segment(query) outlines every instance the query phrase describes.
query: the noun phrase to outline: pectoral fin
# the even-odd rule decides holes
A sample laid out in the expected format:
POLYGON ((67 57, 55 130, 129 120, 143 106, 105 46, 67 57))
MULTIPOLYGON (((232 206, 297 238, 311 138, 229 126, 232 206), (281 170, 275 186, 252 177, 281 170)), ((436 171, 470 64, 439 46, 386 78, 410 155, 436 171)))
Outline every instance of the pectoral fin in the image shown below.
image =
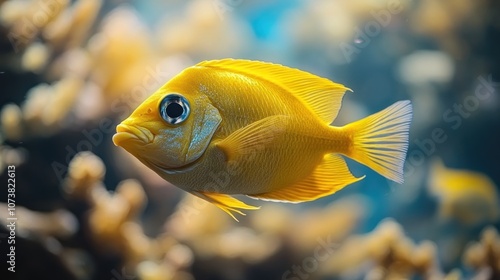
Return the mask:
POLYGON ((246 215, 246 214, 237 209, 256 210, 260 208, 255 206, 248 205, 243 202, 228 195, 216 193, 202 192, 193 192, 191 193, 215 205, 231 216, 234 220, 238 221, 232 212, 235 212, 242 215, 246 215))
POLYGON ((330 154, 325 156, 321 164, 318 165, 311 175, 300 181, 294 185, 271 192, 248 196, 257 199, 296 203, 314 200, 332 194, 348 185, 358 181, 364 178, 364 176, 357 178, 352 175, 349 170, 344 159, 340 156, 330 154))
POLYGON ((286 126, 289 122, 289 118, 286 116, 277 115, 279 116, 271 116, 255 122, 237 130, 224 139, 214 144, 223 151, 228 161, 236 160, 240 156, 261 150, 280 134, 284 133, 286 126))

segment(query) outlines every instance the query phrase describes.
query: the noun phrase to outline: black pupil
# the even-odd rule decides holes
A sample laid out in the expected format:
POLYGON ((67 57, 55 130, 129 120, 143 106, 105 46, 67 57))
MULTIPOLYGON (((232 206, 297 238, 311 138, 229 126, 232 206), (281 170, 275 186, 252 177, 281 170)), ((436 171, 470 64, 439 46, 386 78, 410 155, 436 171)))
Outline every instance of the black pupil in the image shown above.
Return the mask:
POLYGON ((166 113, 168 117, 173 118, 177 118, 182 115, 184 110, 182 106, 179 104, 174 102, 169 104, 168 104, 166 108, 166 113))

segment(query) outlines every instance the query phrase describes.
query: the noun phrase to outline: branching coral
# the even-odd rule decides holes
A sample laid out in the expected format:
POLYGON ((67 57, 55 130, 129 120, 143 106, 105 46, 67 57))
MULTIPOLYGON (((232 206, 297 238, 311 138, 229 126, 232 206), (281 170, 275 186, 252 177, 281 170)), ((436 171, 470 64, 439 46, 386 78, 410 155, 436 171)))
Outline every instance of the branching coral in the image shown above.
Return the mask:
MULTIPOLYGON (((144 20, 134 7, 144 8, 146 0, 118 6, 101 0, 0 0, 0 19, 13 51, 5 56, 11 73, 26 72, 27 84, 35 84, 22 98, 4 98, 10 103, 0 108, 0 144, 0 168, 2 172, 6 165, 17 165, 21 179, 24 164, 43 164, 60 159, 61 141, 53 142, 41 161, 30 148, 39 149, 36 137, 67 139, 68 132, 101 129, 101 141, 90 148, 97 153, 104 150, 116 118, 124 118, 146 97, 177 73, 196 61, 218 57, 245 57, 282 63, 297 67, 306 65, 315 73, 348 79, 358 75, 355 63, 332 70, 332 64, 350 62, 354 56, 364 51, 368 71, 391 63, 381 63, 385 56, 396 62, 409 53, 403 77, 406 82, 427 92, 412 100, 418 110, 417 99, 422 100, 424 113, 416 111, 416 119, 441 120, 440 100, 429 102, 428 88, 436 82, 445 88, 458 81, 461 89, 468 87, 463 68, 484 70, 485 58, 476 65, 471 64, 474 49, 464 45, 472 35, 474 45, 479 43, 480 27, 487 22, 475 15, 485 7, 485 3, 461 0, 444 2, 374 1, 223 1, 219 0, 159 1, 168 7, 160 20, 153 18, 144 20), (449 53, 416 51, 404 31, 407 24, 417 35, 415 41, 436 38, 436 43, 425 42, 425 49, 436 44, 449 53), (280 3, 286 3, 286 8, 275 14, 280 3), (94 125, 107 122, 106 130, 94 125), (260 10, 273 15, 259 15, 260 10), (467 28, 458 32, 465 23, 467 28)), ((319 207, 314 203, 295 206, 262 202, 263 207, 236 223, 215 207, 190 195, 183 198, 173 214, 180 195, 158 176, 137 160, 116 156, 122 152, 115 148, 108 169, 142 180, 122 180, 111 193, 103 183, 107 168, 100 158, 90 153, 80 153, 70 162, 67 176, 62 187, 66 195, 58 201, 69 208, 46 213, 37 212, 18 205, 18 237, 39 241, 51 252, 63 259, 79 279, 88 279, 104 269, 105 279, 118 278, 114 272, 124 270, 128 279, 135 278, 150 280, 161 279, 227 278, 280 279, 287 268, 297 264, 317 264, 307 279, 343 277, 374 279, 459 279, 471 271, 456 269, 445 275, 438 262, 450 253, 444 249, 439 260, 436 250, 442 250, 441 239, 415 244, 405 233, 402 226, 391 220, 384 221, 372 232, 362 235, 352 235, 353 231, 366 229, 359 224, 366 216, 376 223, 381 213, 366 206, 372 198, 340 198, 330 205, 319 207), (164 213, 155 217, 154 227, 148 219, 151 212, 164 213), (323 260, 314 259, 317 247, 323 250, 323 260), (112 264, 102 268, 100 261, 109 258, 112 264), (149 196, 150 206, 145 214, 146 192, 149 196), (166 202, 160 192, 170 195, 166 202)), ((439 214, 447 220, 497 222, 499 215, 497 187, 489 179, 479 175, 476 180, 450 179, 452 169, 433 169, 447 174, 431 174, 429 188, 438 199, 439 214)), ((464 263, 473 269, 476 279, 500 279, 499 240, 495 228, 488 228, 478 243, 472 244, 464 253, 464 263)), ((376 96, 382 99, 395 98, 380 70, 356 88, 380 88, 392 96, 376 96)), ((353 119, 353 111, 366 116, 353 100, 343 103, 343 115, 336 122, 344 123, 353 119)), ((407 178, 415 187, 411 197, 417 197, 425 175, 407 178)), ((407 207, 410 199, 394 199, 393 210, 407 207)), ((38 188, 37 181, 34 186, 18 185, 20 195, 27 188, 38 188)), ((424 224, 434 222, 430 216, 416 222, 424 224)), ((462 251, 459 241, 451 245, 456 252, 462 251)), ((453 235, 465 242, 467 232, 453 235)), ((409 160, 416 162, 418 154, 409 153, 409 160)), ((51 188, 57 190, 55 180, 48 180, 51 188)), ((112 171, 106 180, 117 180, 112 171)), ((0 216, 7 212, 1 204, 0 216)), ((36 165, 36 170, 47 170, 36 165)), ((492 48, 479 48, 483 52, 492 48)))
POLYGON ((441 279, 443 274, 439 268, 438 263, 435 244, 430 241, 425 241, 416 246, 408 237, 404 236, 403 230, 399 224, 392 220, 384 220, 372 233, 362 236, 352 236, 345 242, 341 246, 329 260, 323 269, 322 273, 326 275, 335 274, 344 274, 353 273, 353 269, 362 266, 362 264, 368 262, 372 264, 370 269, 366 272, 368 279, 408 279, 415 275, 419 275, 427 279, 441 279))
POLYGON ((125 180, 118 185, 115 192, 111 194, 105 188, 102 182, 105 172, 105 168, 100 158, 89 152, 84 152, 76 155, 70 163, 67 177, 64 184, 65 191, 71 198, 87 201, 91 207, 87 216, 88 233, 96 249, 104 254, 114 253, 124 257, 125 267, 128 271, 133 271, 143 279, 189 279, 186 273, 181 271, 191 263, 193 257, 190 249, 180 244, 168 235, 162 235, 155 239, 149 237, 144 234, 142 227, 138 222, 138 216, 142 210, 146 201, 146 196, 140 183, 134 180, 125 180), (179 255, 174 259, 173 255, 179 255))
POLYGON ((0 145, 0 173, 3 172, 4 168, 9 165, 19 166, 24 163, 27 157, 27 152, 25 149, 21 148, 13 148, 9 146, 5 145, 0 145))
MULTIPOLYGON (((370 234, 348 237, 366 211, 364 199, 357 198, 343 199, 321 209, 308 210, 304 213, 295 213, 279 204, 266 204, 261 210, 251 214, 250 219, 243 219, 241 224, 236 224, 217 208, 192 196, 188 196, 179 204, 178 208, 166 225, 164 233, 155 238, 147 237, 137 219, 146 201, 146 196, 140 183, 134 180, 121 181, 113 194, 107 191, 102 181, 105 174, 105 167, 100 158, 88 152, 77 154, 70 163, 67 177, 64 182, 64 189, 70 199, 86 201, 90 207, 82 225, 96 250, 101 254, 116 254, 124 257, 124 270, 143 279, 193 279, 189 271, 194 262, 221 264, 229 261, 249 265, 260 265, 288 250, 290 261, 312 259, 308 255, 327 243, 337 245, 333 247, 322 247, 327 253, 318 265, 317 275, 326 277, 334 275, 365 274, 367 279, 407 279, 417 275, 425 279, 461 279, 460 270, 454 270, 446 276, 439 267, 435 243, 425 240, 417 245, 405 235, 401 226, 393 220, 385 220, 370 234)), ((480 274, 495 278, 498 272, 498 260, 500 244, 496 230, 487 229, 480 243, 472 245, 467 251, 465 261, 480 274)), ((43 223, 29 222, 33 232, 45 232, 49 235, 56 233, 44 230, 43 223)), ((35 213, 38 220, 55 222, 61 217, 58 213, 51 221, 35 213)), ((74 257, 79 257, 64 249, 62 254, 74 257)), ((71 261, 67 260, 68 266, 72 268, 71 261)), ((74 273, 80 273, 73 267, 74 273)), ((67 234, 74 234, 74 229, 67 234)))
POLYGON ((13 104, 7 104, 2 110, 0 116, 0 121, 3 133, 5 138, 13 140, 17 140, 21 139, 23 131, 22 126, 22 113, 20 109, 17 105, 13 104))
POLYGON ((102 4, 101 0, 82 1, 52 0, 47 1, 35 0, 7 1, 1 5, 0 21, 8 28, 8 36, 15 52, 21 54, 21 70, 34 72, 50 83, 41 83, 34 87, 27 93, 26 100, 19 106, 11 104, 2 109, 2 122, 6 139, 14 141, 36 136, 50 136, 66 127, 68 120, 97 121, 104 116, 120 113, 129 112, 147 96, 168 80, 175 72, 180 70, 179 63, 186 63, 160 56, 155 50, 149 31, 131 7, 122 6, 107 14, 99 23, 98 33, 93 34, 89 32, 96 23, 102 4))
POLYGON ((401 226, 390 220, 380 224, 368 239, 368 251, 367 257, 373 261, 375 265, 369 274, 371 279, 401 279, 409 278, 415 274, 420 275, 426 279, 438 279, 443 276, 438 266, 436 245, 430 241, 423 241, 420 245, 416 245, 408 238, 404 236, 401 226))
POLYGON ((294 218, 295 222, 289 226, 290 230, 290 238, 295 246, 300 250, 305 250, 309 251, 316 246, 318 237, 327 238, 332 242, 339 242, 349 235, 357 226, 365 216, 369 207, 369 202, 362 197, 350 197, 330 204, 324 208, 316 209, 312 209, 294 218))
POLYGON ((140 227, 134 222, 137 217, 138 211, 142 208, 145 198, 141 185, 135 181, 124 181, 118 186, 116 191, 113 195, 107 192, 102 182, 105 171, 102 161, 94 155, 87 152, 79 154, 71 161, 65 185, 66 192, 73 198, 78 198, 87 200, 92 206, 88 216, 89 232, 97 247, 122 253, 126 258, 128 262, 136 263, 140 260, 146 257, 151 245, 151 241, 145 236, 140 227))
MULTIPOLYGON (((15 209, 17 218, 16 223, 16 231, 19 236, 28 237, 28 236, 39 237, 68 237, 75 233, 78 228, 78 224, 75 217, 70 212, 62 209, 47 213, 43 213, 30 210, 24 207, 18 206, 15 209)), ((8 224, 9 213, 7 204, 1 203, 0 206, 0 219, 2 220, 2 224, 8 224)))
POLYGON ((83 85, 81 79, 74 77, 68 76, 51 85, 41 84, 33 88, 28 92, 26 101, 23 103, 21 108, 14 104, 10 104, 2 108, 1 115, 2 126, 7 139, 13 141, 20 140, 33 135, 49 135, 60 129, 72 107, 72 105, 75 101, 78 94, 83 85))
POLYGON ((471 15, 482 13, 486 7, 485 2, 472 2, 464 0, 460 0, 447 2, 438 2, 430 0, 418 2, 416 11, 412 15, 411 20, 412 24, 410 25, 415 32, 423 34, 435 38, 442 48, 446 50, 451 54, 459 58, 468 47, 464 48, 464 39, 459 37, 463 33, 457 32, 464 24, 476 32, 475 36, 480 36, 481 28, 485 21, 479 17, 475 17, 471 15))
POLYGON ((64 0, 44 1, 40 0, 30 1, 15 1, 11 0, 3 3, 0 15, 0 20, 6 25, 10 27, 9 39, 16 51, 24 48, 32 42, 40 32, 41 32, 51 23, 61 15, 61 12, 65 10, 69 2, 68 0, 64 0))
POLYGON ((480 242, 471 244, 467 249, 464 255, 464 262, 475 270, 477 274, 477 279, 500 279, 500 238, 497 229, 490 227, 483 231, 480 242))
POLYGON ((189 245, 197 255, 205 259, 217 258, 234 259, 240 259, 247 263, 253 263, 260 262, 272 255, 279 248, 280 244, 279 240, 274 236, 269 234, 257 232, 255 229, 244 226, 231 227, 233 221, 224 213, 217 208, 200 199, 193 196, 187 196, 179 205, 177 210, 166 224, 166 232, 189 245))

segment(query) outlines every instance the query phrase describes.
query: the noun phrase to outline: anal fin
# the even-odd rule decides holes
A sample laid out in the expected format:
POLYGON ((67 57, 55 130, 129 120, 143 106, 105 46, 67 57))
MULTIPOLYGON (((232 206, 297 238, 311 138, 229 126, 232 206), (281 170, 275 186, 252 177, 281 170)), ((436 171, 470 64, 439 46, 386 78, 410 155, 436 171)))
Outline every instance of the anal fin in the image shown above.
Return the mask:
POLYGON ((256 210, 260 208, 255 206, 248 205, 241 201, 228 195, 224 194, 204 192, 197 192, 192 192, 192 194, 197 196, 213 204, 231 216, 234 220, 238 221, 238 219, 234 216, 232 212, 237 213, 244 216, 247 215, 238 209, 251 210, 256 210))
POLYGON ((365 176, 357 178, 352 175, 348 168, 344 159, 339 154, 330 154, 325 156, 323 160, 309 176, 289 187, 284 188, 275 191, 248 196, 257 199, 276 201, 296 203, 315 200, 322 197, 330 195, 350 184, 358 181, 364 178, 365 176))

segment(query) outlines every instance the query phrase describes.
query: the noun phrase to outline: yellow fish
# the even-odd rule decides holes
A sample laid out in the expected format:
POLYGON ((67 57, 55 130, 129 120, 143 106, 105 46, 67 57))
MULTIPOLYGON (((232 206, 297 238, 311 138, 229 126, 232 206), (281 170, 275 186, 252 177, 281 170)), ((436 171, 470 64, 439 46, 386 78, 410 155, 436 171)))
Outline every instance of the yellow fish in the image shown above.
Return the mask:
POLYGON ((431 168, 428 184, 429 191, 440 200, 439 211, 440 217, 448 219, 452 218, 456 218, 466 224, 472 224, 484 222, 492 222, 497 221, 500 215, 499 203, 497 188, 491 179, 484 174, 468 170, 451 169, 446 167, 441 159, 434 159, 431 168))
POLYGON ((125 120, 117 126, 117 132, 113 137, 114 144, 122 147, 166 180, 184 190, 216 205, 234 218, 232 211, 243 215, 240 209, 259 209, 229 196, 235 194, 244 194, 253 198, 296 203, 314 200, 331 194, 363 178, 351 174, 341 154, 368 166, 382 175, 401 184, 403 180, 403 166, 408 144, 408 132, 413 110, 409 101, 400 101, 382 111, 342 127, 329 126, 337 116, 345 92, 349 89, 342 85, 306 72, 271 63, 243 60, 224 59, 202 62, 186 69, 173 78, 148 98, 125 120))

